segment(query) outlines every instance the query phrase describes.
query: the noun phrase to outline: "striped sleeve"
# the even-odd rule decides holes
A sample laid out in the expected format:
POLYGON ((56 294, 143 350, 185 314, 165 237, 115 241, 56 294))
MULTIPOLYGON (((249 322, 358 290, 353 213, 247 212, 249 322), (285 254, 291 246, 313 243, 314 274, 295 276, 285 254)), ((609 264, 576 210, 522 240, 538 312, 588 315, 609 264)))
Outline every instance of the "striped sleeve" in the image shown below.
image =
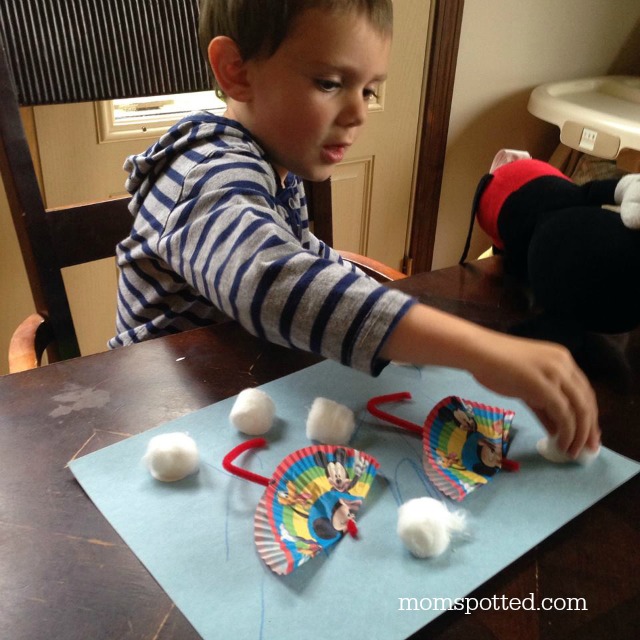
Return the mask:
POLYGON ((237 320, 250 332, 271 342, 314 352, 352 367, 377 374, 385 364, 377 354, 388 334, 414 301, 404 294, 384 287, 342 263, 337 253, 312 237, 306 249, 292 230, 284 210, 274 201, 273 188, 258 162, 254 167, 229 163, 222 167, 198 163, 185 181, 182 203, 171 212, 158 246, 159 256, 188 284, 227 315, 237 320))

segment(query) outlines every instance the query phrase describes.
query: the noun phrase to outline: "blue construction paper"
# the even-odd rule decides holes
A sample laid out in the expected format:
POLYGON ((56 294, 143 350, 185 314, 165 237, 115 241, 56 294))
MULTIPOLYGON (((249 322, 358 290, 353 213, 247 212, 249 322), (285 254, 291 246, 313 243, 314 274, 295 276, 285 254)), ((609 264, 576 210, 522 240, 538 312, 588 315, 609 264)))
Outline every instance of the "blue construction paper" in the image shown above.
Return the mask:
POLYGON ((358 517, 360 539, 344 538, 326 555, 316 557, 286 577, 273 574, 259 558, 253 540, 253 514, 264 488, 223 471, 221 458, 245 437, 229 425, 233 397, 73 461, 69 465, 82 487, 203 638, 297 639, 321 628, 324 640, 356 637, 405 638, 442 613, 425 598, 462 598, 639 471, 640 465, 605 448, 591 466, 557 465, 544 460, 536 451, 536 442, 545 434, 536 418, 521 402, 496 395, 477 384, 467 373, 451 369, 390 366, 376 379, 327 361, 260 387, 276 402, 277 416, 267 448, 243 455, 236 463, 268 477, 287 454, 309 444, 304 431, 309 408, 316 397, 326 397, 353 408, 358 424, 351 445, 378 458, 381 470, 358 517), (438 400, 451 394, 516 411, 514 440, 508 456, 521 463, 518 473, 501 472, 458 504, 442 497, 428 482, 422 470, 422 439, 384 423, 366 413, 366 401, 373 396, 410 390, 413 400, 384 409, 420 424, 438 400), (449 549, 439 558, 420 560, 409 554, 396 534, 397 507, 408 499, 426 495, 443 500, 451 510, 464 509, 468 514, 469 534, 454 539, 449 549), (199 473, 178 483, 163 483, 153 479, 141 461, 151 436, 184 430, 196 440, 202 459, 199 473), (401 610, 401 598, 415 598, 412 611, 401 610))

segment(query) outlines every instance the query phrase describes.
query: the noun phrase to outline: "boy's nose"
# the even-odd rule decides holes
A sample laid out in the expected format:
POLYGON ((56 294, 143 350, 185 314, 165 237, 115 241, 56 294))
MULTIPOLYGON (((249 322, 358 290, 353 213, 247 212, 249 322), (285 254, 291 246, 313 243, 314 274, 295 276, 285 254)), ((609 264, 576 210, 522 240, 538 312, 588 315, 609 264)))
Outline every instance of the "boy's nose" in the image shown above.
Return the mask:
POLYGON ((368 113, 368 103, 359 92, 355 93, 346 100, 339 117, 339 125, 347 127, 355 127, 363 125, 366 120, 368 113))

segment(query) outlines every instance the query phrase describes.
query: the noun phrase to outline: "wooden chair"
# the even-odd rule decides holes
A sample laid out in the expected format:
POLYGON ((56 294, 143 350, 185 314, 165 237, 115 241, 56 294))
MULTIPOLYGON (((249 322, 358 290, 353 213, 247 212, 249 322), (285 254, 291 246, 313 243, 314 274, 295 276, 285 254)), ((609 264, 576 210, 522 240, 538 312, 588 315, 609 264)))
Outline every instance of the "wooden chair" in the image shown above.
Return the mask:
MULTIPOLYGON (((117 243, 129 234, 133 219, 128 210, 129 197, 54 209, 45 209, 21 118, 18 101, 3 48, 0 43, 0 169, 35 305, 36 311, 22 322, 13 334, 9 349, 9 371, 16 372, 40 366, 45 349, 50 362, 81 356, 69 302, 62 277, 62 268, 114 256, 117 243)), ((329 181, 319 184, 307 184, 310 213, 318 236, 332 244, 331 213, 331 187, 329 181)), ((372 259, 343 251, 344 258, 354 262, 374 278, 383 282, 406 276, 372 259)))
MULTIPOLYGON (((310 220, 314 234, 328 244, 333 247, 332 203, 331 196, 331 180, 317 183, 305 181, 305 190, 310 220)), ((382 283, 389 282, 407 277, 404 273, 372 258, 350 251, 338 249, 343 258, 356 265, 369 276, 382 283)))
POLYGON ((53 362, 79 356, 80 352, 61 269, 65 267, 114 256, 116 244, 130 232, 132 217, 128 210, 128 198, 123 198, 56 209, 45 209, 19 109, 17 96, 4 50, 0 42, 0 170, 34 301, 36 312, 21 323, 11 339, 9 350, 9 370, 13 372, 38 366, 46 349, 49 361, 53 362))

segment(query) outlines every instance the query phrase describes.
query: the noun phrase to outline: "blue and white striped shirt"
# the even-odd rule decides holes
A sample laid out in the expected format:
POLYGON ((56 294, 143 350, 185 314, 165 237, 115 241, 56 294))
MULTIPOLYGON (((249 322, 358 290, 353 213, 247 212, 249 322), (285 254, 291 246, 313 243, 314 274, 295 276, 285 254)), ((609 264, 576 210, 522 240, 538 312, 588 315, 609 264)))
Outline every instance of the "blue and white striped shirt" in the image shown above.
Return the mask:
POLYGON ((185 118, 143 154, 128 158, 124 168, 130 172, 126 187, 133 196, 130 208, 135 217, 132 233, 116 248, 120 270, 116 336, 108 342, 111 348, 216 322, 225 317, 234 318, 253 334, 277 344, 311 351, 375 375, 384 365, 377 353, 393 327, 415 301, 403 293, 385 288, 362 274, 310 232, 302 181, 290 173, 284 186, 248 131, 236 122, 200 111, 185 118))

